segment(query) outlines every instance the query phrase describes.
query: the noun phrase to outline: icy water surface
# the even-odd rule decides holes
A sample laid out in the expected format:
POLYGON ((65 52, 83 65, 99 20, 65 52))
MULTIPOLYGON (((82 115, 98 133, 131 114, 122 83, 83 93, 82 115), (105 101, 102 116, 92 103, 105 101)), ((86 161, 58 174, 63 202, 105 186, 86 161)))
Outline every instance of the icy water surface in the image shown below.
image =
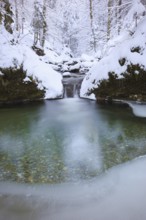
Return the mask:
POLYGON ((145 170, 146 164, 146 157, 143 157, 126 164, 120 165, 111 169, 105 174, 97 178, 92 181, 88 181, 81 184, 77 184, 35 185, 27 185, 12 183, 0 183, 0 220, 49 220, 91 220, 146 220, 146 211, 145 207, 146 201, 146 174, 145 170))
POLYGON ((18 107, 0 109, 0 181, 12 181, 24 183, 50 183, 77 182, 94 177, 111 167, 142 155, 146 155, 146 119, 135 117, 130 109, 112 106, 98 106, 95 102, 87 100, 75 99, 69 99, 50 101, 40 104, 27 105, 18 107))
POLYGON ((133 116, 132 109, 115 106, 101 106, 92 101, 75 98, 69 98, 67 99, 52 101, 47 101, 43 103, 0 109, 0 220, 48 220, 138 220, 146 220, 146 214, 145 207, 146 201, 146 175, 145 173, 146 161, 145 157, 137 159, 131 162, 131 160, 146 154, 146 119, 133 116))

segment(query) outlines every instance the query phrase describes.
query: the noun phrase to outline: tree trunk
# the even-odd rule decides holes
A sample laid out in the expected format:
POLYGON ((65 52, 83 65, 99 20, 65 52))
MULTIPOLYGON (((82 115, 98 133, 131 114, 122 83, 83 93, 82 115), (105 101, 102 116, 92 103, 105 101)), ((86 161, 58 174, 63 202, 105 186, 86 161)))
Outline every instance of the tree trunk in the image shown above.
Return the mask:
POLYGON ((47 29, 46 18, 46 0, 44 0, 43 3, 43 20, 44 18, 43 25, 42 37, 41 41, 41 45, 43 48, 45 44, 46 34, 47 29))
POLYGON ((93 24, 93 4, 92 0, 89 0, 90 10, 90 19, 91 25, 91 29, 93 40, 93 44, 94 52, 96 52, 96 38, 93 24))
POLYGON ((122 0, 118 0, 118 36, 120 34, 121 26, 121 13, 122 9, 121 8, 122 4, 122 0))
POLYGON ((22 10, 22 20, 21 18, 22 26, 22 35, 24 32, 24 23, 25 19, 24 10, 24 0, 22 0, 21 4, 22 10))
POLYGON ((111 5, 111 0, 108 0, 108 17, 107 30, 107 42, 110 38, 111 32, 111 9, 112 3, 111 5))
POLYGON ((18 5, 17 0, 15 0, 15 16, 16 22, 15 20, 16 24, 16 31, 20 30, 19 29, 19 23, 18 19, 19 21, 18 10, 18 5))

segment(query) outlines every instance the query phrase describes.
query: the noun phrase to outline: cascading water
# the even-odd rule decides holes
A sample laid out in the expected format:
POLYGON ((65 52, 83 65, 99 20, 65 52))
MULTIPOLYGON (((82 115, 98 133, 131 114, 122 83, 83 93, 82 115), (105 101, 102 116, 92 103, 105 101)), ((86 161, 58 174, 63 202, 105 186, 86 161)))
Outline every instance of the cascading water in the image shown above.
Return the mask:
POLYGON ((80 89, 83 78, 83 76, 75 74, 74 74, 70 77, 66 78, 66 76, 63 80, 64 92, 63 98, 78 98, 80 93, 80 89))

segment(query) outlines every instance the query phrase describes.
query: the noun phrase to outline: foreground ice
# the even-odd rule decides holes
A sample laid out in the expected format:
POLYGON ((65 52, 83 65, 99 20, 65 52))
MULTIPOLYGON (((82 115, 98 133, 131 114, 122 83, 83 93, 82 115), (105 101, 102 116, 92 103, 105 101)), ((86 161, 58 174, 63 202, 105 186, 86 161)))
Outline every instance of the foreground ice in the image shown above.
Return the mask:
POLYGON ((142 104, 133 103, 131 102, 127 102, 132 109, 133 112, 135 116, 142 117, 146 117, 146 105, 142 104))
POLYGON ((103 220, 146 220, 146 211, 145 207, 146 201, 146 174, 145 170, 146 164, 146 157, 141 157, 125 164, 113 168, 103 175, 91 182, 87 182, 80 185, 70 185, 66 184, 46 186, 47 185, 40 186, 36 185, 32 186, 24 185, 18 185, 10 183, 0 183, 0 220, 8 219, 9 220, 60 220, 103 220))

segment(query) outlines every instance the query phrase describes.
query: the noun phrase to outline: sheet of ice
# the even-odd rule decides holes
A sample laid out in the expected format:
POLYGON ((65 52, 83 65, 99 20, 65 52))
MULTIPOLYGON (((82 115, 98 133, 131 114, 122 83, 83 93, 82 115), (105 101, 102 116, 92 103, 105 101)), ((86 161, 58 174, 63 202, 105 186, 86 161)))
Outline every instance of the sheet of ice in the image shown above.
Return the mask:
POLYGON ((8 183, 0 183, 0 219, 15 220, 23 219, 24 220, 64 220, 82 220, 80 219, 89 220, 89 219, 96 220, 146 220, 146 211, 145 207, 146 201, 146 174, 145 170, 146 164, 146 157, 141 157, 125 164, 112 168, 105 174, 90 182, 83 183, 79 185, 62 184, 49 186, 45 185, 41 186, 35 185, 31 186, 8 183))
POLYGON ((132 110, 134 114, 135 115, 139 117, 145 117, 146 119, 146 105, 142 104, 133 103, 131 102, 127 102, 132 109, 132 110))

